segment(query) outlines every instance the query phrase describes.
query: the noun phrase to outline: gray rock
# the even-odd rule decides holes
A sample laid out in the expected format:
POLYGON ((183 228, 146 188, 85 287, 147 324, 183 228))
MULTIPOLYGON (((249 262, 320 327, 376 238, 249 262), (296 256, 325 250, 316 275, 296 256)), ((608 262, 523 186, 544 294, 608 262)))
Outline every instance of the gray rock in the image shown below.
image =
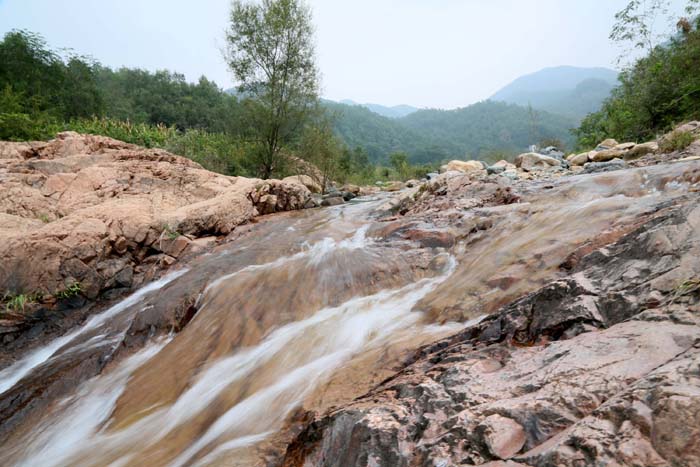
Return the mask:
POLYGON ((584 167, 583 173, 589 174, 596 173, 606 172, 624 169, 628 167, 627 163, 620 159, 615 159, 605 162, 593 162, 585 164, 584 167))
POLYGON ((347 202, 357 197, 356 196, 356 195, 350 192, 346 192, 348 191, 341 193, 343 200, 347 202))
POLYGON ((669 465, 689 467, 700 465, 700 417, 700 286, 679 288, 679 280, 700 277, 700 232, 695 226, 700 218, 697 199, 690 199, 632 231, 581 257, 574 253, 561 268, 572 272, 568 278, 558 280, 502 308, 498 312, 448 338, 422 348, 401 371, 359 399, 326 414, 307 426, 287 450, 288 465, 356 465, 355 459, 374 459, 377 465, 439 465, 461 465, 575 467, 580 465, 653 466, 669 465))
POLYGON ((325 207, 335 206, 344 204, 345 202, 342 196, 338 196, 334 197, 331 197, 327 198, 322 201, 321 205, 325 207))

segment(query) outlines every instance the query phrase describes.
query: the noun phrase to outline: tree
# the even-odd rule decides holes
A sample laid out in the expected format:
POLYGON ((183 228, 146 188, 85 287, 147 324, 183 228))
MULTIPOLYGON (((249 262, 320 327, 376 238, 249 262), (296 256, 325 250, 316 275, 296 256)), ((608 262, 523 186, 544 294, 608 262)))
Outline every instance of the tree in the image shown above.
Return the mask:
MULTIPOLYGON (((671 35, 660 45, 654 47, 648 55, 639 59, 619 76, 620 85, 614 89, 609 99, 605 101, 601 110, 586 117, 578 129, 574 131, 578 139, 578 145, 581 149, 594 147, 601 140, 609 137, 626 141, 638 141, 654 138, 658 133, 665 132, 681 121, 700 119, 700 19, 696 18, 679 22, 680 33, 671 35)), ((698 3, 694 0, 688 4, 687 12, 692 12, 698 3)))
POLYGON ((322 113, 319 119, 305 128, 301 139, 300 150, 302 157, 305 161, 310 162, 317 170, 310 171, 306 174, 312 177, 321 186, 324 193, 339 173, 341 169, 341 158, 343 153, 343 149, 340 142, 333 132, 332 124, 332 120, 322 113))
MULTIPOLYGON (((658 25, 660 19, 666 19, 672 24, 676 24, 680 30, 690 27, 690 21, 684 18, 678 19, 671 12, 670 0, 630 0, 628 4, 614 16, 616 21, 610 34, 610 39, 616 42, 631 44, 633 48, 645 50, 647 54, 651 54, 660 41, 665 38, 664 30, 658 30, 666 25, 658 25)), ((700 0, 688 0, 684 11, 686 15, 693 16, 700 7, 700 0)), ((618 62, 628 55, 629 49, 618 58, 618 62)))
POLYGON ((394 152, 389 157, 390 163, 399 175, 399 177, 405 180, 407 177, 409 170, 409 166, 408 155, 403 152, 394 152))
POLYGON ((226 34, 227 46, 225 57, 229 66, 239 84, 239 92, 246 97, 246 110, 251 126, 251 136, 258 144, 258 149, 254 155, 258 161, 260 176, 268 179, 283 161, 282 148, 293 140, 309 117, 318 98, 319 83, 314 54, 314 31, 312 26, 310 9, 300 0, 264 0, 259 4, 234 0, 230 16, 230 26, 226 34))

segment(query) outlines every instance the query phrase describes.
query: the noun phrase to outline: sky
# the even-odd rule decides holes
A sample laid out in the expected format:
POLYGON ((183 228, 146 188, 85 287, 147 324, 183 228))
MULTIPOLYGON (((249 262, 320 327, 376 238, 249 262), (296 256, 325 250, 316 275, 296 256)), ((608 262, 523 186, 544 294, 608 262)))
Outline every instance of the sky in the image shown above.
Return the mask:
MULTIPOLYGON (((629 0, 307 0, 313 10, 318 64, 322 74, 322 95, 332 100, 351 99, 357 102, 390 105, 407 104, 419 107, 454 108, 484 100, 518 77, 547 67, 564 65, 615 68, 621 50, 608 39, 615 15, 629 0)), ((152 70, 169 69, 183 73, 191 82, 204 74, 225 89, 235 85, 221 54, 231 0, 0 0, 0 35, 12 29, 25 29, 42 34, 52 47, 73 49, 77 53, 88 55, 111 67, 129 66, 152 70)), ((683 0, 673 0, 678 8, 683 0)))

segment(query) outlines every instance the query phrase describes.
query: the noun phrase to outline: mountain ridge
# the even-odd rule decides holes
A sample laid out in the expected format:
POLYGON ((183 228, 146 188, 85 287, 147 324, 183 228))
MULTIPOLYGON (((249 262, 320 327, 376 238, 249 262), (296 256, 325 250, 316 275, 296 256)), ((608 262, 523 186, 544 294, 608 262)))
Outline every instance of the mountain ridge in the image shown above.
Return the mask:
POLYGON ((531 106, 537 109, 560 114, 580 120, 588 114, 598 110, 605 98, 606 99, 617 84, 618 72, 604 67, 590 67, 559 66, 546 68, 519 77, 492 95, 489 100, 505 102, 525 106, 531 106))

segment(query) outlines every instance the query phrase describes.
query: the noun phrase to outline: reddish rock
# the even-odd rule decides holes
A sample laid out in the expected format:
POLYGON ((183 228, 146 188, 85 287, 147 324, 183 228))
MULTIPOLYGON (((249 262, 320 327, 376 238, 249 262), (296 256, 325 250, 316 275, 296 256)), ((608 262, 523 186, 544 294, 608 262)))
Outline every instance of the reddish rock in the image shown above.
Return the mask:
POLYGON ((482 421, 477 428, 482 434, 484 442, 491 453, 496 457, 502 459, 509 459, 519 452, 524 446, 526 439, 525 431, 521 425, 511 419, 496 414, 488 417, 482 421))

